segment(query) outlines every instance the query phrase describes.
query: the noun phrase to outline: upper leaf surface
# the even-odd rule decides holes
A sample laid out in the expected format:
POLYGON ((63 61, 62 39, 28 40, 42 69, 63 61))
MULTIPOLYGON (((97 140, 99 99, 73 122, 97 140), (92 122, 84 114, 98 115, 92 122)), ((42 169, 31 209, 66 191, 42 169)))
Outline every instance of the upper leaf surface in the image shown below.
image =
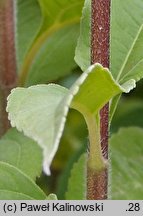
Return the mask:
POLYGON ((29 178, 23 173, 19 170, 11 165, 8 164, 3 162, 0 162, 0 190, 3 190, 11 192, 21 193, 32 198, 33 199, 46 199, 46 196, 38 186, 29 178))
POLYGON ((40 83, 44 83, 50 80, 56 79, 66 74, 70 73, 75 66, 74 57, 74 52, 79 31, 79 26, 78 24, 80 19, 83 2, 83 0, 76 1, 76 0, 69 1, 65 0, 64 1, 41 0, 39 3, 41 7, 43 20, 39 33, 30 50, 26 57, 21 70, 20 84, 24 84, 26 81, 26 85, 30 85, 40 83), (58 65, 58 69, 61 68, 60 72, 57 70, 57 66, 54 65, 58 65), (52 61, 56 58, 56 63, 52 61), (36 67, 36 73, 34 72, 36 67), (65 67, 65 62, 67 63, 65 67))
POLYGON ((121 86, 113 79, 112 75, 108 69, 103 67, 99 64, 94 64, 96 65, 91 66, 75 83, 71 89, 71 94, 75 95, 73 100, 72 102, 74 107, 74 102, 77 107, 79 103, 79 107, 78 110, 83 109, 83 111, 87 111, 92 113, 96 113, 114 96, 122 92, 129 92, 132 88, 136 87, 134 86, 134 82, 135 81, 131 80, 125 83, 121 86))
POLYGON ((138 32, 137 37, 135 39, 131 48, 131 52, 128 55, 124 63, 124 65, 120 72, 120 74, 118 74, 118 79, 120 79, 120 83, 132 78, 133 78, 137 81, 141 79, 143 76, 143 42, 142 44, 143 38, 143 25, 142 25, 138 32))
POLYGON ((66 114, 67 115, 69 107, 73 108, 77 110, 82 113, 85 117, 89 113, 94 114, 92 115, 97 114, 100 109, 114 96, 121 93, 122 92, 128 92, 133 88, 135 87, 135 84, 133 80, 129 80, 131 81, 125 83, 121 86, 113 79, 112 75, 108 69, 103 67, 99 64, 96 64, 89 67, 77 80, 70 89, 68 93, 64 98, 57 110, 56 114, 57 120, 57 128, 61 128, 61 131, 64 124, 66 114))
POLYGON ((90 24, 91 20, 91 0, 85 0, 85 3, 83 8, 81 20, 80 25, 80 34, 77 45, 75 55, 75 60, 77 63, 81 68, 84 71, 90 66, 91 62, 91 46, 90 48, 91 40, 90 42, 91 26, 90 24))
POLYGON ((81 112, 85 117, 89 113, 96 114, 102 106, 108 102, 112 97, 124 91, 126 92, 134 87, 134 82, 131 81, 125 84, 122 87, 117 84, 112 77, 111 73, 105 68, 98 64, 97 64, 90 67, 86 72, 82 74, 69 91, 62 87, 54 84, 33 86, 26 89, 24 88, 17 88, 12 90, 12 92, 8 98, 8 103, 7 110, 9 113, 9 118, 13 127, 16 126, 19 131, 23 131, 26 135, 32 138, 37 141, 44 151, 44 168, 45 172, 49 174, 49 167, 54 156, 57 150, 59 143, 64 127, 66 119, 67 114, 70 107, 74 108, 81 112))
POLYGON ((143 127, 143 120, 142 122, 143 116, 143 101, 140 99, 134 98, 136 99, 128 99, 127 104, 125 100, 121 100, 119 104, 115 115, 112 122, 111 127, 111 131, 113 132, 117 132, 120 127, 125 127, 134 126, 143 127))
MULTIPOLYGON (((119 0, 114 0, 113 2, 112 0, 111 15, 111 66, 111 70, 113 75, 115 79, 121 80, 125 74, 126 74, 139 64, 143 57, 142 44, 141 38, 143 33, 142 34, 143 15, 142 10, 143 4, 142 0, 131 0, 133 1, 128 0, 125 2, 124 0, 118 1, 119 0)), ((132 74, 132 79, 136 79, 136 71, 134 71, 135 73, 132 74)), ((142 71, 141 68, 137 68, 142 71)))
MULTIPOLYGON (((123 0, 119 1, 117 0, 113 0, 111 8, 111 32, 110 39, 111 37, 110 50, 110 68, 114 78, 120 82, 118 83, 122 83, 130 79, 134 79, 136 81, 140 80, 143 76, 143 51, 142 44, 143 28, 142 23, 143 25, 143 15, 142 10, 143 4, 142 0, 132 0, 134 1, 127 0, 126 2, 123 0)), ((111 107, 110 116, 111 119, 115 111, 119 98, 118 96, 112 100, 111 107)))
POLYGON ((4 190, 0 190, 0 200, 32 200, 33 198, 22 193, 15 192, 11 191, 4 190))
POLYGON ((119 200, 122 199, 124 200, 129 199, 135 200, 142 199, 143 193, 142 181, 143 177, 142 167, 143 161, 143 142, 142 144, 143 136, 143 129, 135 127, 130 127, 132 128, 124 128, 120 129, 118 133, 113 135, 111 138, 110 142, 111 148, 110 146, 111 154, 111 165, 112 169, 111 178, 111 198, 119 200))
MULTIPOLYGON (((25 1, 21 0, 17 0, 15 1, 16 7, 16 39, 17 57, 18 69, 20 68, 22 64, 26 54, 32 43, 37 34, 41 24, 42 20, 41 12, 37 0, 31 0, 25 1)), ((18 72, 20 72, 19 69, 18 72)))
POLYGON ((10 164, 18 168, 35 180, 37 176, 40 176, 42 165, 42 152, 39 146, 31 139, 25 136, 21 133, 19 132, 15 129, 10 129, 2 138, 0 141, 0 161, 2 161, 10 164))
POLYGON ((27 75, 26 81, 25 85, 28 86, 33 85, 39 83, 45 83, 50 80, 54 80, 65 75, 69 74, 76 65, 73 58, 74 58, 74 54, 76 45, 76 41, 78 36, 79 30, 79 24, 73 24, 71 25, 67 25, 53 31, 52 34, 50 32, 49 34, 45 40, 40 44, 39 50, 38 50, 34 53, 34 58, 32 64, 30 65, 29 72, 27 75))
POLYGON ((65 21, 71 22, 70 21, 70 20, 73 21, 73 19, 79 19, 81 11, 82 6, 84 1, 82 0, 77 1, 75 0, 58 0, 53 2, 52 0, 38 0, 41 7, 42 12, 43 16, 43 22, 42 26, 41 31, 43 31, 54 24, 62 23, 65 21))
POLYGON ((66 199, 69 200, 85 200, 86 198, 86 165, 87 155, 83 154, 79 159, 78 162, 75 163, 71 171, 71 175, 69 179, 67 192, 66 193, 66 199))
MULTIPOLYGON (((134 1, 127 0, 126 2, 123 0, 119 1, 117 0, 113 0, 111 8, 111 32, 110 39, 111 37, 110 51, 111 55, 110 62, 110 69, 113 76, 116 81, 117 79, 121 85, 126 81, 133 79, 136 81, 140 80, 143 76, 143 47, 142 43, 143 33, 143 26, 142 28, 143 20, 143 15, 142 10, 143 4, 142 0, 132 0, 134 1)), ((81 27, 79 40, 77 45, 76 54, 75 58, 80 67, 84 70, 90 65, 90 54, 91 56, 90 47, 90 42, 91 38, 90 27, 91 20, 90 16, 91 6, 91 1, 86 0, 81 21, 81 27)))

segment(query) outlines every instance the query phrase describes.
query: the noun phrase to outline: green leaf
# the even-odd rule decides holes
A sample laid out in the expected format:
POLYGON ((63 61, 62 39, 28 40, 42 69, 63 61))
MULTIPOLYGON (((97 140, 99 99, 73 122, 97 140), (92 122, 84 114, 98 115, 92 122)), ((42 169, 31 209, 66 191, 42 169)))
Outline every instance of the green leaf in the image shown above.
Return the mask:
MULTIPOLYGON (((61 140, 61 144, 56 155, 52 164, 52 169, 59 171, 63 170, 63 167, 65 167, 64 170, 65 171, 67 164, 68 160, 74 155, 75 151, 77 152, 85 142, 85 137, 86 137, 88 133, 86 125, 83 117, 80 113, 73 109, 71 109, 68 114, 67 120, 66 122, 66 126, 61 140), (80 134, 79 132, 80 130, 80 134)), ((61 180, 64 186, 65 186, 64 182, 61 180)), ((60 187, 62 191, 62 189, 64 187, 60 187)), ((78 159, 79 155, 79 153, 77 157, 78 159)), ((59 198, 59 194, 57 194, 58 196, 59 198)), ((62 199, 61 197, 60 199, 62 199)), ((65 181, 65 178, 64 179, 65 181)))
POLYGON ((127 92, 134 87, 134 82, 135 81, 131 80, 123 85, 124 86, 119 86, 114 80, 111 74, 107 68, 103 68, 100 64, 96 64, 92 66, 85 72, 84 72, 74 84, 71 88, 69 92, 62 101, 58 107, 56 115, 56 131, 60 131, 57 135, 56 141, 58 144, 63 131, 66 118, 69 108, 70 107, 75 109, 82 113, 83 114, 87 122, 90 114, 94 118, 96 117, 95 116, 104 105, 114 96, 121 93, 122 92, 127 92))
MULTIPOLYGON (((111 42, 110 51, 111 55, 110 60, 110 70, 115 80, 122 84, 132 79, 136 81, 140 80, 143 76, 143 47, 142 43, 143 33, 143 26, 142 28, 143 20, 143 15, 142 10, 143 4, 142 0, 132 0, 134 1, 127 0, 126 2, 123 0, 119 1, 117 0, 113 0, 111 6, 111 36, 110 34, 111 42)), ((76 55, 75 58, 80 67, 84 70, 90 65, 90 43, 91 37, 90 32, 90 28, 91 18, 90 20, 91 1, 86 0, 81 21, 81 26, 80 35, 76 51, 76 55)), ((111 110, 110 114, 111 118, 112 118, 120 96, 116 96, 113 100, 111 104, 111 110)))
POLYGON ((103 67, 99 64, 95 64, 88 68, 86 72, 77 80, 71 89, 71 94, 75 95, 75 96, 72 102, 74 106, 78 107, 76 109, 82 112, 86 112, 96 113, 114 96, 122 92, 126 92, 127 93, 132 89, 136 86, 135 85, 134 80, 130 80, 121 86, 113 79, 112 75, 108 69, 103 67))
POLYGON ((11 129, 1 138, 0 143, 0 161, 2 161, 10 164, 18 168, 26 174, 35 180, 37 176, 39 176, 41 172, 42 162, 42 152, 39 146, 34 141, 29 138, 24 136, 23 134, 19 132, 15 129, 11 129))
POLYGON ((111 69, 113 75, 115 79, 124 81, 123 77, 127 76, 126 80, 132 70, 134 70, 132 74, 131 78, 137 80, 142 77, 143 71, 139 65, 139 64, 143 64, 141 62, 143 58, 142 44, 142 40, 143 28, 142 30, 143 19, 142 8, 143 4, 142 0, 131 0, 133 1, 127 0, 126 2, 123 0, 120 1, 116 0, 112 1, 111 16, 111 69), (134 69, 137 67, 137 71, 134 69), (136 77, 136 72, 138 73, 136 77), (117 12, 120 11, 120 13, 117 12))
POLYGON ((33 198, 24 194, 16 192, 9 191, 5 190, 0 190, 0 200, 32 200, 33 198))
POLYGON ((69 200, 85 200, 86 198, 86 166, 87 156, 88 155, 84 154, 79 158, 78 162, 75 163, 71 171, 71 175, 69 179, 68 185, 68 189, 66 193, 66 199, 69 200))
POLYGON ((116 111, 115 115, 112 121, 111 127, 111 131, 115 133, 116 132, 117 132, 120 127, 124 127, 135 126, 142 127, 143 129, 143 120, 142 122, 143 116, 143 101, 136 98, 137 99, 130 99, 126 100, 122 99, 119 104, 116 111))
MULTIPOLYGON (((16 13, 16 45, 17 57, 18 69, 20 69, 21 66, 25 57, 25 56, 29 49, 32 44, 32 43, 35 38, 41 24, 42 19, 40 9, 37 0, 31 0, 25 1, 21 0, 17 0, 15 1, 16 13)), ((17 71, 20 72, 19 70, 17 71)))
POLYGON ((52 80, 56 79, 70 73, 76 65, 74 61, 74 53, 76 45, 77 38, 79 33, 79 22, 82 8, 83 4, 83 0, 79 0, 78 2, 75 0, 70 1, 66 0, 64 1, 40 0, 39 3, 40 4, 43 18, 43 20, 40 31, 29 52, 25 59, 25 60, 21 69, 20 84, 28 86, 34 84, 41 83, 45 83, 52 80))
POLYGON ((131 127, 129 128, 124 128, 120 129, 118 133, 113 135, 111 138, 110 143, 111 147, 110 145, 111 157, 110 155, 111 165, 111 198, 119 200, 120 199, 127 200, 125 199, 132 200, 138 200, 142 199, 143 195, 143 189, 142 184, 143 174, 142 169, 143 159, 142 154, 143 156, 143 142, 142 144, 143 136, 143 129, 135 127, 131 127))
POLYGON ((79 19, 81 11, 83 4, 84 1, 83 0, 79 0, 78 2, 74 0, 68 1, 70 0, 63 0, 65 1, 57 0, 53 2, 52 0, 38 0, 40 5, 43 16, 43 21, 41 31, 43 31, 49 27, 59 23, 62 23, 67 20, 69 23, 69 21, 73 21, 75 19, 79 19))
MULTIPOLYGON (((12 90, 11 96, 9 96, 8 108, 9 114, 9 119, 11 119, 11 123, 13 127, 16 126, 19 131, 23 131, 24 134, 38 142, 39 145, 43 148, 44 152, 44 158, 46 158, 46 164, 50 164, 57 149, 57 145, 54 145, 55 140, 55 136, 57 132, 55 129, 55 112, 61 100, 65 95, 68 90, 63 87, 52 84, 48 85, 42 85, 32 86, 26 89, 24 88, 17 88, 12 90)), ((49 170, 46 171, 49 173, 49 170)))
POLYGON ((130 79, 135 79, 136 81, 140 80, 143 76, 143 47, 142 43, 143 33, 143 25, 142 25, 138 32, 136 37, 135 40, 132 45, 131 50, 128 55, 126 60, 125 61, 123 67, 118 75, 118 77, 122 77, 121 78, 117 78, 120 79, 120 83, 124 82, 130 79))
POLYGON ((132 88, 136 87, 134 85, 134 81, 132 80, 126 83, 123 84, 125 85, 119 86, 114 80, 111 74, 108 69, 103 67, 99 64, 95 64, 88 68, 86 72, 83 73, 70 89, 69 93, 66 95, 58 107, 56 114, 56 131, 60 130, 57 136, 56 141, 59 142, 64 126, 69 107, 76 109, 83 114, 85 118, 87 117, 89 113, 95 115, 96 115, 103 106, 114 96, 121 93, 122 92, 129 92, 132 88))
POLYGON ((23 131, 24 134, 38 142, 39 145, 43 148, 44 158, 44 169, 47 174, 49 174, 49 167, 54 156, 58 148, 59 143, 64 127, 66 119, 67 114, 70 107, 74 108, 81 112, 86 118, 89 113, 95 114, 99 112, 100 108, 108 102, 113 96, 122 92, 127 92, 134 87, 134 81, 130 81, 126 83, 122 86, 120 86, 114 81, 110 72, 97 63, 89 68, 86 72, 82 74, 69 91, 62 87, 54 84, 33 86, 26 89, 24 88, 19 88, 13 89, 8 99, 7 111, 9 112, 9 118, 13 127, 16 127, 19 131, 23 131))
MULTIPOLYGON (((9 191, 5 190, 0 190, 0 200, 32 200, 33 198, 24 194, 16 192, 9 191)), ((54 194, 49 194, 47 198, 46 196, 46 200, 57 200, 57 196, 54 194)))
MULTIPOLYGON (((114 78, 121 84, 126 81, 130 79, 134 79, 136 81, 140 80, 143 76, 143 47, 142 43, 143 31, 143 17, 142 10, 143 4, 142 0, 131 0, 133 1, 127 0, 126 2, 123 0, 120 1, 116 0, 112 1, 111 12, 111 33, 110 37, 111 39, 110 48, 111 46, 110 53, 111 53, 110 58, 110 69, 112 73, 114 78), (120 11, 120 13, 117 12, 120 11)), ((119 97, 116 97, 111 104, 111 110, 110 115, 112 119, 112 117, 116 108, 117 104, 119 100, 119 97)))
MULTIPOLYGON (((1 190, 8 191, 9 193, 13 192, 17 193, 21 193, 26 196, 27 196, 33 199, 40 200, 46 199, 46 196, 38 186, 28 177, 18 169, 13 166, 3 162, 0 162, 0 192, 1 190)), ((18 196, 18 195, 19 194, 15 195, 18 196)))
POLYGON ((73 59, 76 45, 76 41, 78 36, 79 31, 79 27, 78 23, 73 25, 68 25, 60 29, 56 30, 52 34, 48 35, 46 40, 40 45, 40 49, 35 53, 34 54, 34 61, 30 67, 29 72, 26 79, 26 84, 24 85, 28 86, 33 85, 39 83, 45 83, 50 80, 51 81, 68 74, 72 72, 70 71, 77 66, 73 59))
POLYGON ((80 34, 77 45, 75 55, 75 60, 77 63, 81 68, 84 71, 90 66, 91 62, 91 49, 90 45, 91 41, 91 35, 90 37, 91 31, 91 24, 90 26, 91 20, 91 0, 85 0, 85 2, 82 14, 80 26, 80 34))
MULTIPOLYGON (((81 145, 80 149, 79 149, 74 152, 73 151, 71 157, 69 157, 64 168, 61 173, 58 179, 56 193, 58 197, 58 199, 63 200, 65 200, 65 195, 67 190, 69 178, 71 174, 71 169, 72 169, 74 164, 79 160, 79 157, 87 151, 87 143, 85 137, 86 137, 84 133, 84 139, 81 139, 80 147, 81 145)), ((78 144, 75 140, 74 138, 73 145, 77 145, 78 144)), ((80 132, 81 132, 80 128, 78 128, 77 131, 78 135, 80 130, 80 132)), ((62 147, 63 143, 61 140, 61 145, 62 147)), ((72 140, 72 139, 73 138, 69 139, 72 140)), ((66 149, 67 151, 69 150, 67 149, 66 149)), ((66 131, 66 128, 65 129, 66 131)))

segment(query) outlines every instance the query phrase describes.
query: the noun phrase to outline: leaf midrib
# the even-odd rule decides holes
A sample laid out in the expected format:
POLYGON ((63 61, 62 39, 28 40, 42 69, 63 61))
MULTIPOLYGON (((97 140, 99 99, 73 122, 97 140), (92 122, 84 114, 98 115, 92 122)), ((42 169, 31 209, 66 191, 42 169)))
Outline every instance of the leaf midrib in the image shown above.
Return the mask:
MULTIPOLYGON (((121 81, 119 80, 123 78, 121 76, 127 63, 130 56, 134 48, 134 46, 136 43, 138 39, 138 37, 143 27, 143 26, 142 24, 137 32, 136 36, 132 44, 131 45, 131 46, 126 56, 122 66, 121 67, 121 68, 116 79, 117 82, 121 81)), ((132 69, 132 68, 127 72, 128 74, 132 69)), ((136 66, 138 64, 137 62, 136 66)))
MULTIPOLYGON (((31 63, 36 55, 42 43, 44 43, 47 38, 51 35, 55 33, 57 31, 69 25, 73 25, 80 22, 80 18, 79 16, 75 16, 75 18, 71 20, 67 20, 63 22, 60 22, 60 17, 62 17, 62 16, 65 11, 65 10, 69 10, 69 9, 81 4, 82 3, 76 3, 71 6, 66 8, 60 12, 57 18, 53 24, 52 26, 48 26, 48 29, 41 34, 39 38, 37 38, 37 39, 27 55, 21 68, 20 76, 19 77, 18 82, 18 86, 24 86, 25 81, 29 71, 31 64, 31 63)), ((43 21, 44 23, 44 20, 43 21)))
POLYGON ((54 23, 60 23, 60 19, 63 15, 65 12, 65 11, 69 11, 68 10, 75 7, 79 5, 83 5, 82 4, 81 2, 77 2, 73 4, 72 4, 69 6, 60 11, 60 12, 56 19, 54 23))
POLYGON ((79 22, 79 18, 77 19, 75 19, 70 22, 65 22, 61 24, 57 24, 53 26, 41 35, 36 42, 32 48, 29 52, 25 60, 24 61, 20 74, 18 82, 18 86, 24 86, 25 81, 29 71, 29 69, 31 65, 31 63, 36 55, 42 43, 44 43, 47 38, 51 35, 54 34, 54 33, 62 28, 66 27, 66 26, 75 24, 79 22))

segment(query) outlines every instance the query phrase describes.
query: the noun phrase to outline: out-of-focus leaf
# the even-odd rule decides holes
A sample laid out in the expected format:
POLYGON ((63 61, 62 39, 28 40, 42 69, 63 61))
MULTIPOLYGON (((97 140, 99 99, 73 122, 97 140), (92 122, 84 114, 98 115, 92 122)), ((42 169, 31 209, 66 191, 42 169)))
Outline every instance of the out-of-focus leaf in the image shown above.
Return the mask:
MULTIPOLYGON (((84 143, 86 142, 86 137, 88 136, 88 132, 87 127, 85 121, 83 117, 80 113, 73 109, 71 109, 68 114, 66 122, 66 124, 60 143, 61 143, 54 159, 52 165, 52 169, 59 171, 65 167, 66 165, 67 167, 67 162, 75 153, 76 152, 83 147, 84 147, 84 143)), ((79 157, 79 154, 78 155, 79 157)))
POLYGON ((0 190, 0 200, 32 200, 32 197, 26 195, 21 193, 10 191, 4 190, 0 190))
MULTIPOLYGON (((16 45, 18 69, 20 69, 26 54, 32 44, 32 43, 38 32, 42 21, 42 18, 40 8, 37 0, 27 0, 25 1, 21 0, 17 0, 15 1, 16 9, 16 45)), ((19 74, 20 70, 18 70, 18 72, 19 74)))
MULTIPOLYGON (((56 193, 59 199, 64 200, 65 198, 66 190, 67 192, 69 178, 71 175, 71 171, 73 167, 74 164, 78 161, 79 157, 87 151, 87 143, 85 139, 84 140, 81 144, 81 148, 77 151, 74 152, 67 162, 62 171, 61 174, 58 179, 57 188, 56 193)), ((77 130, 80 131, 80 130, 81 129, 77 130)))
MULTIPOLYGON (((3 190, 8 191, 10 194, 10 196, 12 195, 11 192, 20 193, 33 199, 40 200, 46 199, 46 196, 38 186, 28 177, 18 169, 13 166, 3 162, 0 162, 0 191, 3 190)), ((18 199, 18 193, 16 196, 17 196, 18 199)), ((16 198, 17 197, 12 197, 14 198, 16 198)), ((9 198, 10 199, 11 197, 9 198)))
POLYGON ((4 190, 0 190, 0 200, 32 200, 33 198, 24 194, 16 192, 4 190))
POLYGON ((79 19, 81 12, 82 7, 84 2, 84 0, 78 0, 80 1, 72 0, 63 0, 65 1, 58 0, 54 1, 50 0, 38 0, 40 5, 43 17, 43 21, 42 25, 41 32, 43 32, 55 24, 62 23, 66 21, 68 22, 72 21, 71 22, 75 19, 79 19))
POLYGON ((115 132, 121 127, 125 127, 134 126, 143 127, 143 120, 142 122, 143 116, 143 101, 141 100, 133 99, 135 100, 128 99, 124 98, 126 99, 121 100, 117 109, 114 117, 112 121, 111 127, 111 131, 114 132, 115 132))
POLYGON ((83 0, 76 1, 76 0, 69 1, 69 0, 60 1, 46 0, 40 0, 39 3, 41 7, 42 12, 43 20, 39 33, 30 50, 26 57, 20 72, 21 74, 19 81, 21 85, 25 85, 28 86, 33 84, 42 83, 46 83, 54 79, 56 79, 70 73, 75 66, 74 57, 74 52, 79 32, 79 22, 82 8, 83 4, 83 0))
POLYGON ((77 63, 81 68, 84 71, 90 66, 91 62, 91 35, 90 37, 91 31, 91 0, 85 0, 85 2, 82 14, 80 26, 80 34, 77 45, 75 55, 75 60, 77 63))
POLYGON ((2 138, 0 141, 0 161, 2 161, 10 164, 18 168, 29 176, 35 180, 37 176, 41 176, 40 175, 42 167, 42 151, 38 145, 32 140, 16 130, 17 129, 10 129, 2 138))
POLYGON ((66 199, 69 200, 85 200, 86 198, 86 166, 87 156, 88 155, 84 154, 79 158, 78 162, 75 163, 72 169, 70 179, 69 177, 68 188, 66 194, 66 199))
POLYGON ((74 61, 74 57, 76 42, 79 32, 79 27, 78 23, 73 25, 66 26, 62 28, 61 28, 49 35, 47 37, 40 46, 39 50, 35 53, 34 54, 34 59, 29 69, 29 72, 26 80, 26 85, 28 86, 33 85, 39 83, 46 83, 47 81, 51 81, 68 74, 71 73, 73 68, 76 67, 76 63, 74 61))
POLYGON ((111 138, 110 143, 110 149, 111 153, 110 157, 111 163, 111 199, 115 199, 120 200, 120 199, 127 200, 125 199, 131 200, 135 200, 142 199, 143 195, 143 189, 142 184, 143 174, 142 170, 143 162, 143 141, 142 143, 143 137, 143 129, 135 127, 130 127, 132 128, 124 128, 120 129, 118 133, 113 135, 111 138))

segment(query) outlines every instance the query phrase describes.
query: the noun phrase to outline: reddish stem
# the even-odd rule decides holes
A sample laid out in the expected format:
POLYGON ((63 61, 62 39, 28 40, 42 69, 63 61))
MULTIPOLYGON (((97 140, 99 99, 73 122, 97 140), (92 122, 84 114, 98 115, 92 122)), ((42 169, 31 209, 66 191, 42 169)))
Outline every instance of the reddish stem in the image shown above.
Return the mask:
POLYGON ((8 95, 13 87, 15 87, 16 83, 16 66, 15 37, 15 30, 14 32, 15 27, 14 20, 15 22, 14 15, 14 0, 1 0, 0 3, 0 98, 1 102, 0 113, 0 136, 4 134, 10 126, 5 109, 6 109, 7 100, 6 100, 8 95))
MULTIPOLYGON (((104 67, 108 67, 109 69, 109 52, 110 30, 110 0, 92 0, 92 11, 91 18, 92 22, 91 29, 91 63, 101 63, 104 67)), ((95 173, 90 170, 88 170, 88 180, 87 185, 88 189, 87 198, 96 200, 107 199, 108 181, 108 171, 107 169, 97 173, 95 173)), ((109 107, 107 103, 106 107, 105 105, 100 112, 101 138, 101 144, 103 152, 103 156, 107 159, 108 159, 108 113, 109 107)))

